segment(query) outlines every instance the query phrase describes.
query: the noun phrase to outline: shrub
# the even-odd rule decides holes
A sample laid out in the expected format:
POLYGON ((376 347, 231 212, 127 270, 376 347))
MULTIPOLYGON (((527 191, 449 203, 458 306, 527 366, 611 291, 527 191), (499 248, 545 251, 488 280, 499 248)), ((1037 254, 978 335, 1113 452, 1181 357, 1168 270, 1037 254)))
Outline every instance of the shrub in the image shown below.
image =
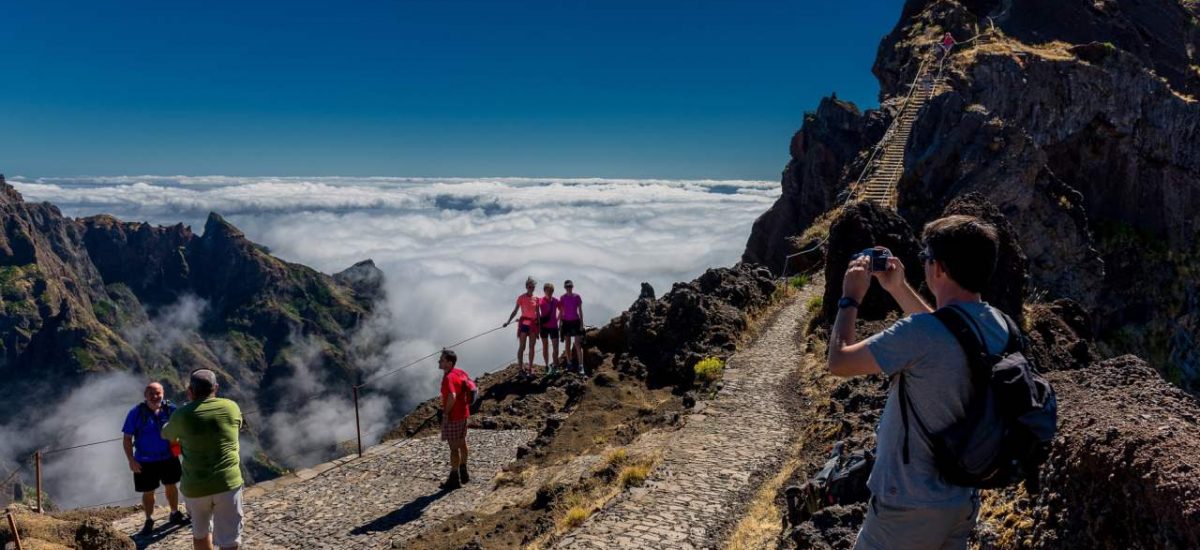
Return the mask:
POLYGON ((628 456, 626 450, 623 448, 617 448, 606 453, 604 457, 604 464, 608 467, 617 467, 625 464, 628 460, 628 456))
POLYGON ((620 485, 624 488, 639 486, 643 484, 651 468, 647 465, 631 465, 622 469, 619 478, 620 485))
POLYGON ((791 287, 798 289, 808 285, 811 281, 810 275, 806 274, 801 274, 789 278, 788 283, 791 287))
POLYGON ((811 314, 819 310, 823 307, 823 295, 818 294, 811 297, 808 301, 806 305, 807 311, 811 314))
POLYGON ((706 383, 710 383, 721 378, 725 365, 724 361, 719 358, 713 357, 707 357, 695 364, 694 369, 696 377, 706 383))

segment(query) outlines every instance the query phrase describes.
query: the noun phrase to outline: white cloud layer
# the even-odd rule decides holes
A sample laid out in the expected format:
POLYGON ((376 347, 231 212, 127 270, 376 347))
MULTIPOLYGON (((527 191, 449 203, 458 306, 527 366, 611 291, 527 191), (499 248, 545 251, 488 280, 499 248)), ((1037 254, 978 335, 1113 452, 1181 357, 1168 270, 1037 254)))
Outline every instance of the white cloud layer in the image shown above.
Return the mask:
MULTIPOLYGON (((585 301, 586 323, 600 325, 627 307, 637 296, 640 281, 650 282, 661 294, 675 281, 691 279, 707 268, 737 262, 754 219, 778 197, 778 183, 761 181, 494 178, 478 179, 375 178, 268 178, 123 176, 119 177, 14 179, 10 182, 30 201, 51 201, 71 217, 107 213, 124 220, 168 224, 184 222, 199 232, 209 211, 216 211, 281 258, 333 273, 369 257, 386 273, 395 334, 404 338, 397 346, 397 361, 418 357, 445 344, 499 325, 508 314, 526 276, 555 283, 560 294, 563 279, 571 278, 585 301)), ((459 352, 465 366, 477 373, 514 355, 512 334, 502 331, 467 345, 459 352)), ((424 396, 433 392, 436 376, 424 377, 424 396)))
MULTIPOLYGON (((554 284, 561 295, 563 279, 572 279, 584 300, 585 322, 600 326, 633 302, 643 281, 651 283, 660 295, 675 281, 690 280, 709 267, 731 265, 739 259, 754 219, 771 205, 780 192, 777 182, 754 181, 495 178, 471 179, 379 178, 271 178, 126 176, 120 177, 11 179, 28 201, 50 201, 77 218, 106 212, 124 220, 168 224, 183 222, 200 232, 208 212, 216 211, 280 257, 332 274, 369 257, 385 272, 389 314, 386 327, 372 327, 396 338, 384 364, 368 367, 377 372, 389 370, 450 343, 501 325, 528 277, 554 284)), ((371 400, 372 429, 400 416, 412 403, 435 395, 439 378, 433 360, 380 382, 405 391, 406 400, 391 405, 371 400)), ((515 360, 515 329, 510 327, 459 347, 460 364, 475 375, 515 360)), ((325 419, 333 439, 347 438, 345 422, 325 419)), ((298 411, 306 417, 321 418, 321 411, 298 411)))

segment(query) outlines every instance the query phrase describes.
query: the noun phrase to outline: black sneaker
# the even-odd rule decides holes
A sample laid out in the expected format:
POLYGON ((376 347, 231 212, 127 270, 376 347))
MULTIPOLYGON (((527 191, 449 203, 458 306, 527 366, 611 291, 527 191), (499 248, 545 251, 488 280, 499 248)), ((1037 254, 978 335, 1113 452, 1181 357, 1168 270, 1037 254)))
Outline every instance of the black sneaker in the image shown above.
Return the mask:
POLYGON ((186 525, 190 523, 190 519, 181 512, 177 510, 171 513, 169 519, 169 523, 177 525, 186 525))
POLYGON ((448 479, 439 486, 440 489, 449 491, 461 488, 461 484, 459 475, 457 471, 453 471, 449 476, 448 479))
POLYGON ((470 477, 467 468, 465 464, 459 466, 458 473, 462 484, 468 483, 470 481, 470 477))
POLYGON ((147 518, 144 523, 143 527, 139 533, 140 536, 148 536, 152 534, 154 529, 154 519, 150 518, 147 518))

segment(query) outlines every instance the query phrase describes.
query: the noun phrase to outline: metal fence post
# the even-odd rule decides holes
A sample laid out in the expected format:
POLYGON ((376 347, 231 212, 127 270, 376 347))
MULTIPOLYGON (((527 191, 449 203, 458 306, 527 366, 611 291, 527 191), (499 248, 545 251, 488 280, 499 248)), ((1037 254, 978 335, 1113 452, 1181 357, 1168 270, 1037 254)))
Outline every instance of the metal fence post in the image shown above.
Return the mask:
POLYGON ((14 539, 16 547, 16 550, 23 550, 21 540, 17 528, 15 521, 11 512, 7 514, 8 523, 14 539))
POLYGON ((361 458, 363 453, 362 448, 362 441, 359 408, 359 386, 357 385, 352 386, 355 412, 357 443, 357 452, 359 457, 361 458))
POLYGON ((36 496, 36 510, 39 514, 43 512, 42 503, 42 486, 41 463, 41 451, 37 450, 34 455, 35 461, 36 496))

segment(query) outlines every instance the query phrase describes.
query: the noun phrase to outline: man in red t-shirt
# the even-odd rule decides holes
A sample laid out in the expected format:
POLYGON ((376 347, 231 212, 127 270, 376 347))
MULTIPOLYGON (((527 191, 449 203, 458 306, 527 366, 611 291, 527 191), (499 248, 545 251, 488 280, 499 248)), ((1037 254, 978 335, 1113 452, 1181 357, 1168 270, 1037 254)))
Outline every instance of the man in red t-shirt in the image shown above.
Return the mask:
POLYGON ((447 442, 450 449, 450 474, 446 482, 441 485, 441 489, 450 490, 460 488, 461 484, 470 481, 466 465, 468 453, 466 439, 467 427, 474 384, 465 371, 456 368, 457 356, 453 350, 443 350, 438 363, 444 374, 441 384, 442 416, 441 439, 447 442))

